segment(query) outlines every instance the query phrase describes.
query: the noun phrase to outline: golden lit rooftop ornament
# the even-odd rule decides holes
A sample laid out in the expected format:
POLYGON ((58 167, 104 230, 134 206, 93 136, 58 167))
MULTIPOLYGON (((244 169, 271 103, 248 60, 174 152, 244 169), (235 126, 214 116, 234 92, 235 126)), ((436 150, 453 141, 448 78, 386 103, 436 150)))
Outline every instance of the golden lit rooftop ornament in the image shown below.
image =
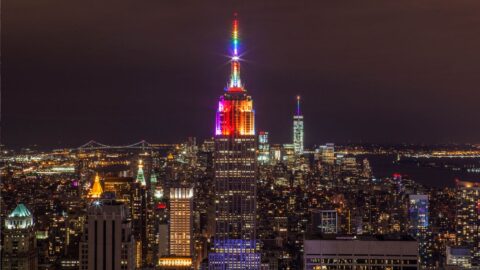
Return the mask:
POLYGON ((100 198, 103 192, 103 189, 100 182, 100 178, 98 174, 98 172, 95 177, 95 179, 91 189, 90 190, 88 196, 90 198, 100 198))

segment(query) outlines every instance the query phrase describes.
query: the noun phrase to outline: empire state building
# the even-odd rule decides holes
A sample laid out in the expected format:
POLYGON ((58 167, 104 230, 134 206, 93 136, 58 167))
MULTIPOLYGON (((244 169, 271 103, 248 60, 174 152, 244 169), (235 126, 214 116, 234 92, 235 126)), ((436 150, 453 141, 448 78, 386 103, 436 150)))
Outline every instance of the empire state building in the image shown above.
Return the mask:
POLYGON ((216 225, 214 244, 214 252, 209 254, 209 269, 260 269, 260 256, 257 252, 256 242, 256 144, 253 102, 243 85, 240 76, 240 65, 239 52, 240 44, 237 17, 233 20, 232 42, 231 73, 229 83, 219 101, 216 118, 214 165, 215 175, 215 201, 216 211, 215 215, 216 225))

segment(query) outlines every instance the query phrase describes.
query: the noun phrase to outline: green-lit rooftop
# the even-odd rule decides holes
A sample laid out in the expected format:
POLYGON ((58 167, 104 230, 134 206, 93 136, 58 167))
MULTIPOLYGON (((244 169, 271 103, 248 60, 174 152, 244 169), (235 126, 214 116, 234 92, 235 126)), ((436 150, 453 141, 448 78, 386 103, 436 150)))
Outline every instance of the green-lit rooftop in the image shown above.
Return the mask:
POLYGON ((16 208, 9 214, 9 217, 31 217, 32 215, 31 213, 24 204, 20 203, 21 204, 18 204, 16 208))

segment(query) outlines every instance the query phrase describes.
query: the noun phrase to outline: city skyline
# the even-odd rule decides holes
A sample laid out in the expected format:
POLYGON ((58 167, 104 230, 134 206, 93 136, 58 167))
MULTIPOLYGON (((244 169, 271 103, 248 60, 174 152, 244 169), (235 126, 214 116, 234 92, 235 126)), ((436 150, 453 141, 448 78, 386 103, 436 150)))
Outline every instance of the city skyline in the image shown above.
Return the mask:
POLYGON ((33 93, 15 92, 21 104, 4 102, 7 111, 20 114, 3 122, 0 164, 0 268, 7 270, 184 270, 375 269, 394 270, 480 269, 480 143, 473 124, 478 112, 475 92, 464 91, 476 78, 459 85, 470 60, 445 53, 454 45, 461 47, 464 58, 468 54, 470 27, 480 22, 473 9, 460 8, 439 0, 436 9, 421 0, 411 2, 346 4, 280 0, 273 10, 267 0, 253 4, 222 4, 212 7, 194 2, 180 10, 176 4, 158 1, 71 3, 23 0, 7 7, 22 15, 54 6, 52 16, 36 14, 26 28, 13 24, 21 32, 7 32, 9 37, 24 39, 22 33, 39 31, 43 34, 31 48, 15 47, 13 51, 51 51, 43 67, 29 73, 25 71, 46 59, 26 53, 13 60, 14 76, 25 75, 11 81, 12 47, 7 46, 6 69, 2 67, 2 82, 33 93), (464 23, 435 33, 442 19, 460 16, 464 23), (462 29, 462 44, 436 42, 462 29), (438 143, 450 140, 473 138, 471 143, 438 143), (398 14, 416 15, 406 20, 398 14), (28 140, 35 140, 36 146, 29 148, 28 140), (408 31, 395 35, 392 30, 408 31))
POLYGON ((247 6, 230 2, 211 7, 194 4, 184 10, 171 3, 140 3, 132 11, 126 2, 119 2, 111 9, 107 9, 109 1, 89 7, 90 22, 81 20, 88 3, 77 3, 73 6, 51 2, 35 4, 25 1, 8 3, 4 27, 2 73, 2 143, 13 148, 37 144, 45 148, 78 146, 92 139, 109 144, 125 144, 143 139, 153 142, 178 142, 178 138, 193 136, 204 138, 211 137, 212 124, 205 124, 215 113, 216 90, 225 86, 226 82, 215 78, 226 78, 228 61, 224 51, 228 19, 236 9, 240 14, 244 25, 246 44, 243 65, 247 66, 245 83, 258 103, 257 130, 269 131, 271 142, 291 142, 291 116, 294 112, 295 95, 303 96, 302 110, 305 117, 306 146, 328 142, 479 142, 480 130, 470 122, 479 115, 475 102, 477 61, 472 51, 480 42, 474 35, 479 22, 470 19, 480 12, 480 5, 461 1, 452 4, 442 1, 433 6, 423 1, 375 4, 368 1, 361 5, 346 5, 339 3, 297 3, 280 1, 272 11, 270 1, 247 6), (26 46, 28 40, 36 40, 39 46, 26 46), (112 10, 105 20, 105 10, 112 10), (391 14, 387 20, 383 14, 391 14))

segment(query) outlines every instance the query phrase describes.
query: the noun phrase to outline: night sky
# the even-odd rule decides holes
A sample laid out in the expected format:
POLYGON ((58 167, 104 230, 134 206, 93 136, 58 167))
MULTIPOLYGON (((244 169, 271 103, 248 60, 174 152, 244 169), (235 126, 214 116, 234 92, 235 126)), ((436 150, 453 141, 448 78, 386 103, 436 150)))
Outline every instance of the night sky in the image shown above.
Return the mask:
POLYGON ((242 78, 254 100, 257 130, 269 130, 273 142, 282 143, 292 141, 292 115, 295 110, 295 97, 298 93, 304 98, 302 111, 305 117, 307 145, 329 142, 374 142, 387 143, 410 142, 480 142, 480 0, 394 1, 233 1, 131 0, 9 0, 2 2, 2 143, 14 147, 36 144, 45 147, 78 146, 92 139, 108 144, 126 144, 144 139, 153 143, 169 143, 180 142, 189 135, 204 139, 213 135, 215 109, 227 81, 229 72, 228 51, 232 14, 239 12, 241 42, 243 51, 242 78))

